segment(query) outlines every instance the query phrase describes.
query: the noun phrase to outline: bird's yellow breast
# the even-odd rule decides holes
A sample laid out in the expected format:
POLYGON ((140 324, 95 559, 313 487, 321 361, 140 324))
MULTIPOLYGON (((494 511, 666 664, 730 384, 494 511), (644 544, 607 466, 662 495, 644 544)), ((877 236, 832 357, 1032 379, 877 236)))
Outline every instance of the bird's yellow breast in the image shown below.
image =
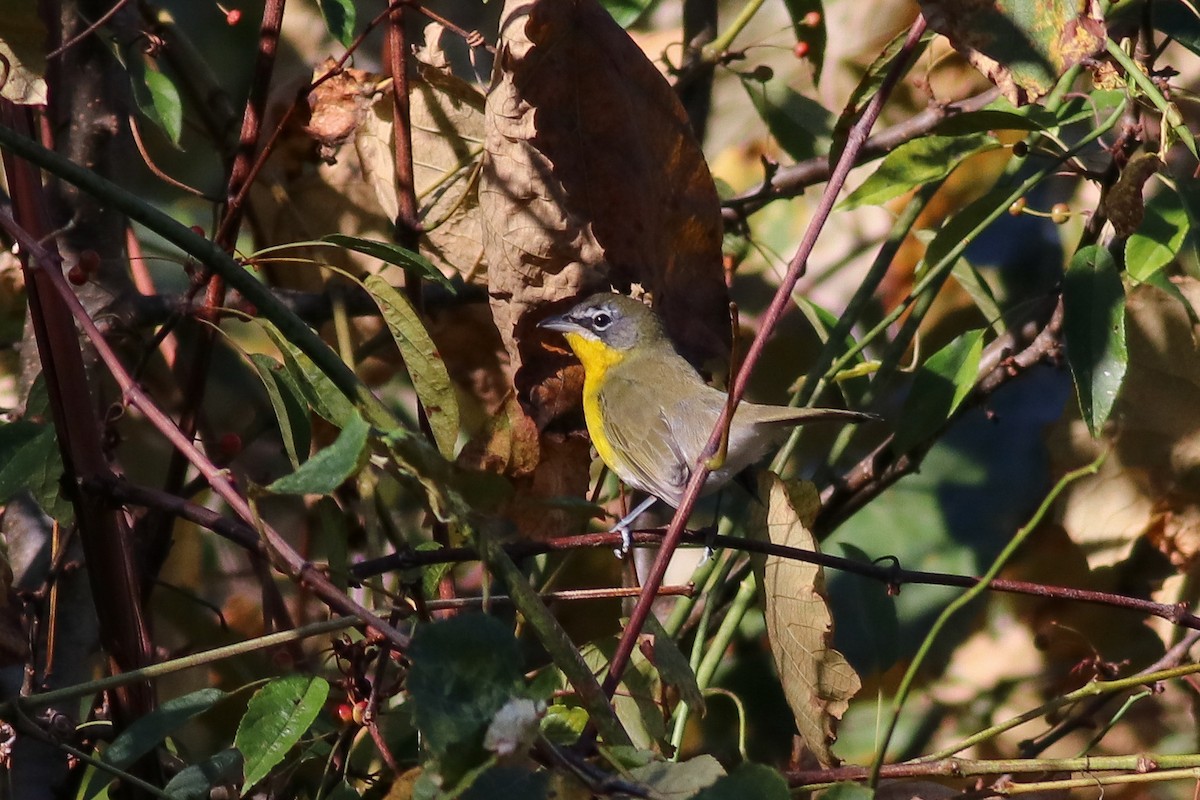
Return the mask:
POLYGON ((564 337, 584 368, 585 376, 583 399, 585 419, 590 436, 599 456, 609 468, 620 474, 624 472, 621 462, 606 434, 599 397, 607 376, 608 370, 622 362, 626 353, 608 346, 604 342, 569 331, 564 337))

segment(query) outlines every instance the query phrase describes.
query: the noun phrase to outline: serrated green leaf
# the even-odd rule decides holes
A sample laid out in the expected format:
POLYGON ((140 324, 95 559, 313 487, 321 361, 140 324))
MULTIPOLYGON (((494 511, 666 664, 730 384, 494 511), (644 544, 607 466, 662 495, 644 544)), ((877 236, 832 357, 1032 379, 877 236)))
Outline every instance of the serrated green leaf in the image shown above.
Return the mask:
POLYGON ((248 358, 263 384, 277 421, 285 450, 294 468, 298 468, 307 457, 310 445, 311 429, 309 417, 302 395, 284 366, 265 354, 250 354, 248 358))
POLYGON ((984 330, 980 329, 962 334, 930 357, 916 372, 911 390, 899 419, 893 443, 896 452, 902 453, 933 436, 950 417, 973 388, 977 375, 982 352, 984 330))
POLYGON ((452 459, 459 434, 459 412, 456 392, 443 360, 416 312, 404 297, 379 276, 371 275, 362 282, 379 307, 400 352, 418 397, 426 413, 435 439, 442 454, 452 459))
POLYGON ((495 714, 512 698, 520 695, 523 685, 522 660, 513 633, 496 619, 480 614, 465 614, 418 628, 409 652, 413 665, 408 677, 407 686, 415 722, 424 737, 424 744, 437 759, 440 774, 452 785, 489 759, 482 745, 484 734, 495 714))
POLYGON ((746 762, 741 764, 730 774, 720 778, 714 783, 694 796, 694 800, 743 800, 748 797, 757 800, 790 800, 790 794, 787 783, 780 773, 765 765, 746 762))
POLYGON ((1125 334, 1125 294, 1116 262, 1104 247, 1090 246, 1077 251, 1066 273, 1063 286, 1064 328, 1068 361, 1073 375, 1082 416, 1093 436, 1098 436, 1114 405, 1126 372, 1128 357, 1125 334))
POLYGON ((240 785, 243 779, 244 758, 238 750, 231 748, 219 752, 204 761, 188 766, 175 775, 164 788, 164 792, 176 800, 208 800, 212 787, 222 785, 240 785))
MULTIPOLYGON (((120 733, 103 754, 102 761, 119 770, 124 770, 163 742, 166 737, 195 717, 202 713, 227 696, 225 692, 212 688, 206 688, 169 700, 147 715, 136 720, 120 733)), ((97 770, 91 773, 91 777, 81 796, 85 800, 93 799, 114 778, 109 772, 97 770)))
POLYGON ((354 0, 320 0, 321 12, 331 35, 343 45, 349 47, 353 42, 356 17, 356 10, 354 0))
POLYGON ((1140 281, 1145 281, 1172 262, 1179 253, 1189 233, 1191 223, 1180 194, 1171 187, 1165 185, 1145 203, 1143 220, 1137 230, 1127 239, 1125 249, 1125 266, 1130 276, 1140 281))
POLYGON ((330 234, 322 237, 321 241, 356 251, 408 270, 416 271, 420 277, 439 283, 452 294, 457 292, 457 288, 435 265, 422 255, 393 243, 372 240, 341 234, 330 234))
POLYGON ((273 680, 252 696, 235 735, 234 744, 245 760, 243 797, 278 764, 309 728, 317 717, 329 693, 329 683, 322 678, 303 675, 292 675, 273 680))
POLYGON ((744 75, 741 82, 755 108, 780 146, 797 162, 828 152, 833 117, 823 106, 790 88, 782 78, 774 78, 764 83, 744 75))
POLYGON ((370 425, 356 412, 349 420, 332 444, 318 451, 294 472, 278 479, 265 488, 269 491, 282 494, 307 494, 326 495, 331 493, 361 467, 367 452, 366 447, 370 425))

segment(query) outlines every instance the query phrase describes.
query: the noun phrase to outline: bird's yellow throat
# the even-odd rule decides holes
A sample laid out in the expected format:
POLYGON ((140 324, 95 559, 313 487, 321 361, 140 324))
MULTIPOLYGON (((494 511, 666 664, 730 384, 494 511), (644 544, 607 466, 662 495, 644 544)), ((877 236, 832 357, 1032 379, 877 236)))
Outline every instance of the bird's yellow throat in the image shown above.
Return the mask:
POLYGON ((626 354, 598 340, 589 338, 575 332, 567 332, 564 337, 584 368, 585 378, 583 393, 583 404, 588 431, 599 456, 611 468, 616 470, 620 462, 606 435, 598 397, 609 369, 623 361, 626 354))

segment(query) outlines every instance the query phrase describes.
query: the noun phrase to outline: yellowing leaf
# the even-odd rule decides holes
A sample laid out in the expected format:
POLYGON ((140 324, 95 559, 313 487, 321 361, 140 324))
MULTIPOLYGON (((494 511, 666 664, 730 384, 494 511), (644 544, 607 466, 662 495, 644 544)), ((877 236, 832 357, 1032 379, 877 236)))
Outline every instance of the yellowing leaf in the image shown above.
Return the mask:
MULTIPOLYGON (((825 595, 824 573, 819 565, 773 556, 756 560, 755 569, 762 591, 768 636, 783 688, 803 741, 823 767, 838 763, 830 748, 836 737, 836 727, 862 683, 842 654, 832 648, 832 618, 825 595)), ((750 527, 758 535, 765 535, 771 543, 815 551, 817 543, 808 529, 819 507, 818 495, 812 483, 788 483, 766 471, 759 480, 759 496, 766 500, 750 527)))

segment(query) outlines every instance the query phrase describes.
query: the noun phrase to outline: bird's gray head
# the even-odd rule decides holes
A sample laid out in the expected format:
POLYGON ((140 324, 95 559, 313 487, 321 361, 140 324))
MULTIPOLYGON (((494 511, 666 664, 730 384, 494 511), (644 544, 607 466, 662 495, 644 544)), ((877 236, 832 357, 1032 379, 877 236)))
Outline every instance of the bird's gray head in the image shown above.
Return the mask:
POLYGON ((627 296, 608 293, 594 294, 563 314, 547 318, 538 323, 539 327, 569 333, 574 333, 587 339, 599 341, 616 350, 627 351, 639 346, 667 341, 660 319, 648 306, 627 296))

